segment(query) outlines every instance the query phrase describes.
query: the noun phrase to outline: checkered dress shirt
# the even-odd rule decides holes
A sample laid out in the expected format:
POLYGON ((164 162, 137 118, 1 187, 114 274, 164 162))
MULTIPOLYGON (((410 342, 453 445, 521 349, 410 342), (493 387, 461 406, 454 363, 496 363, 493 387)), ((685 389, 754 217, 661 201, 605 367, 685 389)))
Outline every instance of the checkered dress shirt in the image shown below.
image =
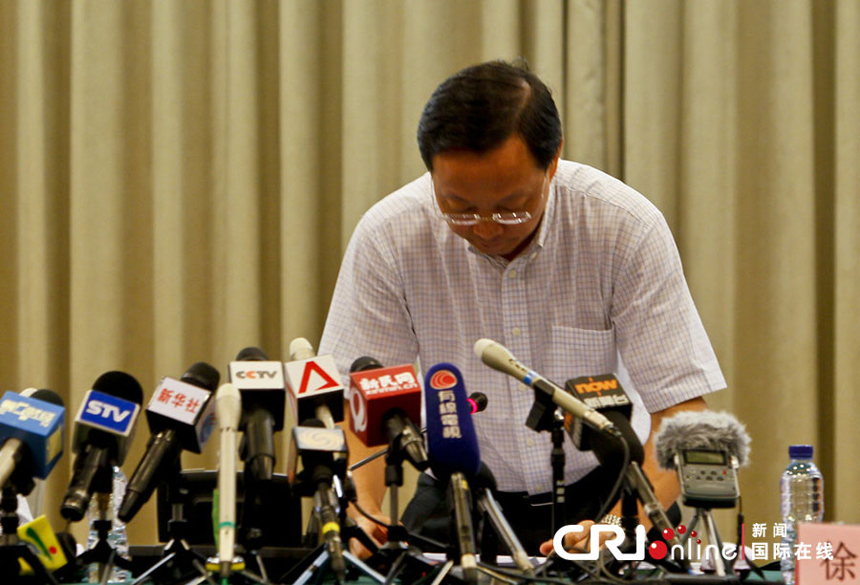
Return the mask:
MULTIPOLYGON (((500 490, 536 494, 551 490, 550 435, 532 431, 523 424, 534 400, 533 392, 517 381, 482 364, 472 351, 476 340, 488 337, 506 346, 522 362, 560 385, 570 378, 614 372, 634 403, 632 425, 643 442, 650 433, 650 413, 725 387, 725 381, 687 287, 677 249, 663 215, 637 191, 595 169, 569 161, 560 161, 550 191, 543 219, 530 246, 511 262, 482 254, 452 232, 442 218, 431 192, 430 174, 426 174, 378 202, 359 221, 343 260, 319 352, 333 354, 342 373, 360 356, 370 355, 387 365, 451 363, 462 371, 468 393, 482 390, 488 397, 488 409, 473 416, 483 461, 493 470, 500 490)), ((566 440, 566 481, 571 484, 597 466, 593 454, 579 452, 566 440)))

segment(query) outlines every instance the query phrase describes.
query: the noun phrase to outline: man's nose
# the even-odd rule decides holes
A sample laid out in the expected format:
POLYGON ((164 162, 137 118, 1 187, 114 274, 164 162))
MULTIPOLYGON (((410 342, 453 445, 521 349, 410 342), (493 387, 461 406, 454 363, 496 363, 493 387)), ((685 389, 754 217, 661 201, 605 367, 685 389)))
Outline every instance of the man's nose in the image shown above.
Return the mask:
POLYGON ((473 228, 473 232, 482 239, 488 240, 496 237, 501 234, 504 228, 501 225, 494 221, 479 221, 473 228))

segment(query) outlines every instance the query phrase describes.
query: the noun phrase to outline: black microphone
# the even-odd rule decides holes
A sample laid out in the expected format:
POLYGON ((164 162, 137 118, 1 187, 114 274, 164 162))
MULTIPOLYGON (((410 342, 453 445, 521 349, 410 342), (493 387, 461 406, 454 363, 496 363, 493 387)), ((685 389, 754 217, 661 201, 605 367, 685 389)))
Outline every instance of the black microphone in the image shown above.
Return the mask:
MULTIPOLYGON (((610 412, 618 412, 629 422, 632 412, 632 403, 614 374, 581 377, 566 381, 565 389, 568 393, 580 400, 587 407, 605 416, 610 412)), ((594 428, 584 423, 583 419, 566 411, 564 418, 564 423, 575 447, 582 451, 591 450, 593 443, 603 441, 606 434, 597 432, 594 428)))
POLYGON ((488 399, 485 393, 479 392, 473 392, 467 400, 471 407, 471 414, 475 414, 483 411, 487 408, 488 404, 488 399))
MULTIPOLYGON (((641 468, 644 458, 644 447, 632 427, 629 420, 632 410, 629 399, 615 376, 609 375, 579 378, 568 383, 569 389, 574 393, 583 396, 585 405, 610 421, 614 432, 610 433, 599 433, 582 425, 578 426, 580 432, 593 434, 587 441, 602 466, 615 472, 620 472, 624 461, 624 449, 628 449, 629 463, 624 471, 628 487, 636 491, 643 509, 657 531, 663 534, 674 533, 674 529, 657 497, 649 480, 641 468), (594 402, 596 395, 606 396, 606 400, 594 402)), ((576 442, 575 432, 576 426, 572 424, 572 417, 566 417, 565 426, 576 442)), ((675 535, 667 540, 669 547, 680 546, 679 536, 675 535)), ((684 569, 690 569, 689 560, 682 559, 678 561, 684 569)))
POLYGON ((409 365, 385 367, 375 358, 364 356, 355 360, 350 369, 350 407, 351 411, 350 424, 351 429, 363 443, 371 447, 388 443, 419 471, 427 469, 429 461, 423 438, 413 420, 420 420, 421 392, 413 367, 409 365))
POLYGON ((256 347, 247 347, 239 352, 235 360, 229 364, 229 381, 240 391, 243 411, 240 428, 244 433, 240 450, 248 474, 247 479, 258 482, 269 482, 273 477, 275 461, 274 433, 283 429, 286 400, 283 363, 278 361, 270 361, 264 351, 256 347))
POLYGON ((71 480, 61 507, 61 516, 75 523, 84 517, 93 493, 110 493, 112 489, 112 467, 122 465, 132 440, 143 397, 142 389, 136 379, 130 375, 119 371, 110 371, 97 378, 92 390, 88 391, 76 417, 73 445, 73 450, 77 455, 71 480))
POLYGON ((179 381, 166 376, 156 389, 145 412, 151 433, 147 449, 131 477, 117 515, 124 522, 129 522, 149 499, 158 485, 169 479, 178 472, 180 465, 180 456, 183 449, 199 454, 212 432, 215 422, 213 394, 219 383, 220 375, 214 367, 204 361, 191 365, 179 381))
MULTIPOLYGON (((329 555, 331 569, 340 583, 346 580, 346 569, 340 523, 339 506, 334 487, 337 478, 345 476, 345 459, 346 443, 342 428, 328 429, 323 421, 311 418, 305 421, 302 426, 294 426, 294 440, 291 446, 291 461, 297 455, 301 456, 304 469, 303 474, 314 490, 313 495, 314 508, 320 523, 320 540, 329 555)), ((291 464, 291 477, 295 477, 294 465, 291 464)))

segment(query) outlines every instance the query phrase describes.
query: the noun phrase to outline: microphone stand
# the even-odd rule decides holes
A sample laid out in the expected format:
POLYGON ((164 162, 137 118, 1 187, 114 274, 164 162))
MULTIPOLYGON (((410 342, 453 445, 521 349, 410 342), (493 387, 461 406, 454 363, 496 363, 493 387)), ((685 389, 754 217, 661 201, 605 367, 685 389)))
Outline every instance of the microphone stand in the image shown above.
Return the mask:
POLYGON ((108 535, 113 526, 113 511, 111 507, 111 496, 113 489, 113 467, 110 463, 99 468, 93 479, 93 491, 98 514, 98 518, 91 523, 97 532, 97 540, 94 546, 80 555, 79 560, 85 566, 95 562, 98 566, 98 574, 101 583, 106 583, 114 566, 131 572, 132 562, 118 554, 108 541, 108 535))
POLYGON ((172 470, 167 476, 169 480, 162 482, 158 489, 167 489, 167 500, 171 505, 171 518, 168 523, 169 541, 163 549, 163 558, 135 579, 131 585, 140 585, 153 581, 168 584, 177 582, 177 575, 188 575, 196 572, 211 585, 217 585, 205 567, 205 558, 192 550, 185 539, 189 529, 188 521, 184 516, 185 507, 188 502, 189 489, 181 472, 181 463, 178 456, 172 470))
MULTIPOLYGON (((344 518, 344 511, 349 502, 351 488, 341 489, 341 482, 336 474, 331 478, 331 486, 326 485, 324 491, 328 496, 335 498, 341 511, 338 518, 342 527, 344 549, 341 553, 346 564, 353 566, 377 583, 383 583, 386 579, 364 562, 349 552, 348 542, 352 538, 357 538, 370 550, 376 548, 372 540, 354 523, 344 518)), ((303 559, 278 580, 278 582, 302 585, 314 580, 318 581, 330 565, 330 556, 325 542, 318 545, 303 559)), ((315 485, 309 485, 313 482, 307 480, 295 485, 301 496, 313 496, 315 501, 313 515, 307 537, 318 534, 319 528, 323 523, 321 516, 323 507, 331 507, 330 503, 320 501, 323 497, 315 485), (308 492, 308 485, 314 488, 313 494, 300 492, 308 492)), ((326 521, 333 521, 328 516, 326 521)), ((340 578, 335 575, 338 583, 340 578)))
MULTIPOLYGON (((651 483, 641 468, 640 463, 644 456, 642 445, 631 428, 628 420, 618 412, 610 412, 606 415, 611 418, 617 429, 610 435, 593 437, 591 443, 594 453, 601 465, 618 470, 619 449, 628 451, 629 457, 622 458, 627 460, 627 467, 618 471, 623 474, 623 492, 621 498, 622 527, 625 531, 626 541, 629 544, 635 543, 635 528, 639 525, 638 504, 641 503, 644 511, 654 527, 661 531, 672 527, 661 504, 654 493, 651 483)), ((688 573, 691 569, 689 560, 683 558, 677 561, 679 566, 675 565, 666 559, 656 562, 671 572, 688 573)), ((667 541, 670 551, 675 546, 680 546, 679 536, 675 535, 667 541)))
POLYGON ((407 543, 408 531, 398 521, 399 515, 399 488, 403 486, 403 463, 407 460, 420 472, 429 467, 426 462, 418 463, 407 456, 407 446, 402 439, 402 433, 391 437, 385 457, 386 462, 385 475, 385 483, 389 490, 389 515, 392 525, 388 526, 388 540, 369 560, 379 568, 388 570, 384 583, 389 585, 403 573, 403 582, 414 582, 433 568, 431 562, 422 555, 419 549, 407 543))
POLYGON ((553 534, 566 523, 566 503, 565 499, 566 487, 564 473, 565 464, 564 439, 564 418, 559 412, 552 399, 552 395, 535 388, 535 400, 526 422, 526 426, 537 432, 550 431, 553 447, 551 453, 550 462, 552 473, 553 488, 551 492, 552 500, 552 517, 551 534, 553 534))
POLYGON ((687 533, 681 537, 681 544, 685 545, 701 519, 703 522, 709 543, 717 545, 718 554, 714 555, 714 569, 717 576, 725 577, 727 574, 727 566, 725 561, 722 556, 723 544, 719 534, 712 514, 712 510, 708 508, 697 507, 689 527, 687 533))
POLYGON ((13 580, 20 575, 20 567, 19 560, 25 562, 33 569, 35 582, 53 585, 57 585, 58 581, 45 567, 26 542, 20 540, 17 531, 19 520, 17 511, 18 505, 17 495, 18 491, 10 480, 2 490, 2 502, 0 502, 0 526, 2 526, 2 535, 0 535, 0 575, 11 575, 13 580))
MULTIPOLYGON (((311 538, 321 531, 325 533, 325 527, 333 523, 338 524, 336 540, 343 536, 339 544, 334 539, 328 539, 320 544, 281 578, 278 582, 287 582, 301 585, 320 577, 320 571, 332 570, 338 583, 345 578, 349 566, 354 567, 378 583, 383 583, 385 578, 348 551, 350 538, 358 538, 370 551, 375 549, 373 542, 355 523, 345 521, 345 510, 354 491, 349 487, 343 490, 343 478, 347 477, 346 464, 346 451, 335 451, 302 449, 295 443, 304 468, 298 475, 293 487, 296 494, 302 497, 312 497, 314 501, 313 515, 305 538, 311 538), (340 547, 337 557, 342 558, 343 565, 332 566, 329 547, 340 547)), ((318 421, 318 426, 325 426, 318 421)))

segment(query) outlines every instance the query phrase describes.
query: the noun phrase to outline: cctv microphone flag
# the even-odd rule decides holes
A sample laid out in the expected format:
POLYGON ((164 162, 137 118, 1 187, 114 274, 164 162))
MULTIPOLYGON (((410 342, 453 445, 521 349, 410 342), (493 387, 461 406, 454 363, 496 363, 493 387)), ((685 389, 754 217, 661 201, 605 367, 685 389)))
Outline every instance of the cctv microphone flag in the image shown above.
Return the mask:
POLYGON ((273 431, 281 431, 284 426, 285 398, 285 384, 282 362, 269 360, 253 360, 249 359, 232 361, 228 366, 229 380, 240 392, 242 396, 242 405, 245 412, 257 405, 261 406, 273 416, 273 431))

